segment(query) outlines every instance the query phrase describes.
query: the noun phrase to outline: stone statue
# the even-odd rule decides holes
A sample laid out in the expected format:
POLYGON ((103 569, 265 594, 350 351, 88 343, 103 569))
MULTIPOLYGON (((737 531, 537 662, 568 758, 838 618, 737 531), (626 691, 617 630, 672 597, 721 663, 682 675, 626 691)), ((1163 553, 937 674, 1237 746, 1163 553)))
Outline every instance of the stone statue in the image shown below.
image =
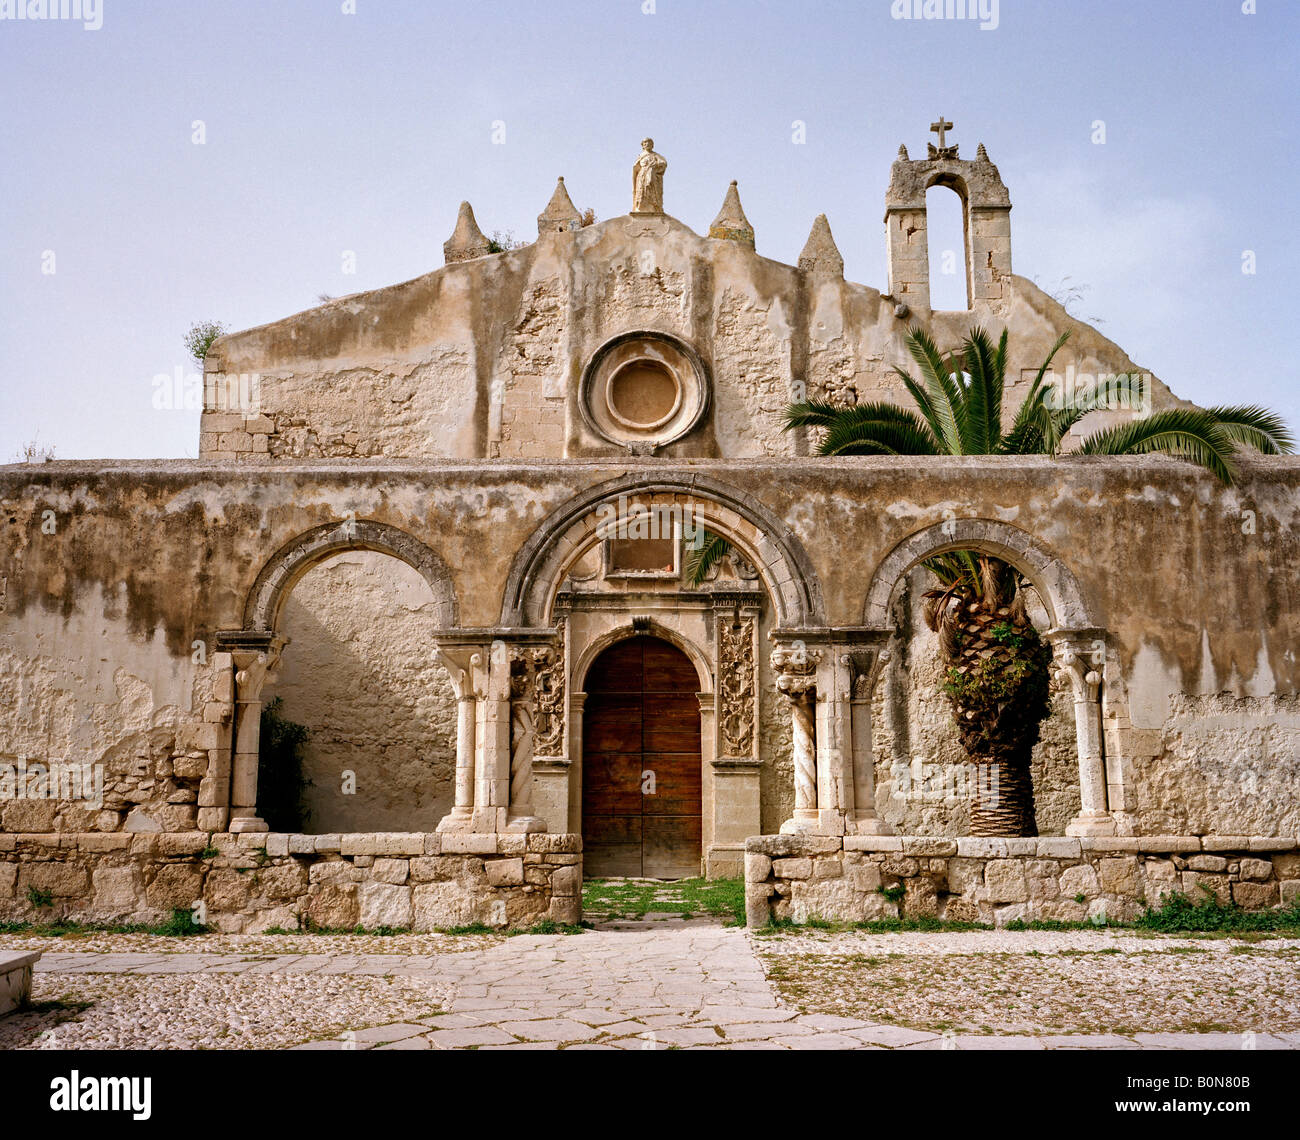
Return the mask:
POLYGON ((667 160, 653 150, 653 138, 642 139, 642 152, 633 167, 633 214, 663 214, 663 177, 667 167, 667 160))

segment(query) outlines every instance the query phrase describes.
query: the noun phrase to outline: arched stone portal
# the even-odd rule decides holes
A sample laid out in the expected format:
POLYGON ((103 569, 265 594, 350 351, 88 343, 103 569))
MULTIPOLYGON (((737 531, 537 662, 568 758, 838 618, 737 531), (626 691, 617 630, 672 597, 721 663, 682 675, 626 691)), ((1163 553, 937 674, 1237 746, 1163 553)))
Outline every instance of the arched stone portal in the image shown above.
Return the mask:
POLYGON ((950 519, 915 532, 896 545, 873 574, 864 609, 864 624, 883 631, 891 629, 893 604, 906 573, 925 559, 947 551, 966 550, 992 555, 1016 567, 1031 582, 1049 616, 1050 628, 1043 633, 1054 649, 1053 667, 1060 682, 1069 681, 1074 698, 1081 812, 1065 829, 1069 835, 1114 835, 1119 827, 1115 813, 1123 813, 1124 787, 1122 764, 1108 761, 1104 746, 1101 699, 1107 665, 1106 636, 1072 570, 1054 553, 1031 534, 999 520, 950 519))
POLYGON ((314 567, 334 555, 351 550, 369 550, 391 555, 411 565, 428 583, 433 594, 433 610, 437 628, 453 628, 457 620, 457 605, 450 574, 443 560, 427 546, 403 530, 379 522, 349 518, 308 530, 280 548, 263 566, 246 597, 243 629, 218 633, 217 647, 232 654, 235 706, 231 768, 229 829, 233 832, 268 830, 257 811, 257 776, 263 687, 272 675, 285 643, 276 628, 282 608, 296 583, 314 567))
POLYGON ((663 638, 646 635, 621 639, 599 653, 586 672, 582 743, 582 825, 585 871, 589 877, 625 876, 671 879, 700 875, 702 851, 702 777, 700 677, 688 655, 663 638))

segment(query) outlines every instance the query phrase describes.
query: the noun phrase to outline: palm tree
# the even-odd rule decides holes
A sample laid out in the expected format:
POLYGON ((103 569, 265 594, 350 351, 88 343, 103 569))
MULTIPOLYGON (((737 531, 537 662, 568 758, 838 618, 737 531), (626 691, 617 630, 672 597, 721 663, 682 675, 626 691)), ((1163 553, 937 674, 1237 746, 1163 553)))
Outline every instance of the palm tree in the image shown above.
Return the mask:
MULTIPOLYGON (((1051 653, 1026 615, 1025 592, 1029 584, 1012 565, 994 557, 960 549, 924 561, 939 585, 924 594, 926 623, 938 633, 945 673, 943 690, 950 702, 963 750, 979 766, 971 812, 971 832, 975 836, 1036 834, 1030 759, 1050 705, 1048 677, 1051 653)), ((1135 376, 1080 392, 1064 406, 1048 376, 1051 361, 1068 338, 1068 331, 1053 344, 1008 429, 1002 427, 1008 336, 1004 330, 996 345, 982 329, 974 328, 957 351, 945 356, 922 329, 908 335, 908 351, 920 369, 920 381, 901 368, 895 369, 920 411, 881 402, 846 407, 812 400, 792 405, 786 411, 786 428, 813 427, 825 430, 816 452, 820 455, 1058 455, 1064 436, 1089 412, 1110 407, 1116 399, 1125 407, 1144 395, 1135 376)), ((1235 480, 1234 455, 1242 445, 1270 454, 1293 451, 1293 441, 1281 418, 1255 405, 1162 411, 1088 435, 1078 450, 1085 455, 1128 455, 1161 452, 1195 461, 1228 485, 1235 480)), ((688 561, 688 578, 698 584, 727 551, 725 540, 709 534, 688 561)))

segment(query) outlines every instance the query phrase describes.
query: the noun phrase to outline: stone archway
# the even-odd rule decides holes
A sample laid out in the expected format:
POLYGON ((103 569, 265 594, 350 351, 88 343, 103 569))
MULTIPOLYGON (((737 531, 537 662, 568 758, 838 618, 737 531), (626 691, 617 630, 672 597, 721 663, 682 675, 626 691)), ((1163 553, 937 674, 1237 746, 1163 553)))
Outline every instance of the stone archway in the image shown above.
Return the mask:
MULTIPOLYGON (((1069 682, 1073 693, 1081 812, 1066 828, 1067 835, 1114 835, 1118 825, 1108 805, 1111 800, 1101 721, 1101 694, 1106 664, 1106 636, 1075 574, 1055 553, 1029 533, 1001 521, 968 518, 947 520, 918 531, 899 542, 880 564, 871 578, 864 607, 864 625, 884 632, 892 630, 892 606, 906 574, 922 560, 947 551, 970 550, 994 556, 1016 567, 1032 583, 1049 617, 1050 628, 1044 634, 1055 650, 1053 666, 1059 680, 1069 682)), ((1123 795, 1116 776, 1116 794, 1123 795)))
POLYGON ((268 830, 257 810, 257 794, 262 690, 278 663, 285 641, 276 633, 281 611, 294 587, 308 571, 334 555, 354 550, 383 552, 408 564, 422 576, 432 591, 436 626, 443 629, 456 626, 457 604, 450 574, 441 557, 413 536, 394 527, 369 520, 349 519, 308 530, 280 548, 263 566, 246 598, 243 629, 218 633, 217 644, 232 654, 235 705, 229 824, 231 832, 268 830))
POLYGON ((517 554, 507 580, 501 618, 502 627, 543 627, 550 620, 552 602, 568 567, 599 541, 600 508, 632 497, 653 507, 690 509, 697 524, 728 539, 755 567, 776 607, 778 622, 783 628, 824 625, 824 606, 819 582, 800 541, 786 524, 743 492, 701 474, 682 479, 666 479, 653 475, 632 475, 605 482, 561 506, 541 524, 517 554))
POLYGON ((332 555, 351 550, 370 550, 388 554, 409 564, 424 577, 433 592, 441 627, 454 628, 457 622, 457 604, 450 573, 440 556, 412 535, 389 525, 368 520, 348 520, 335 524, 328 524, 303 533, 282 547, 264 565, 248 594, 244 612, 244 630, 261 632, 274 630, 281 606, 298 580, 314 566, 332 555))

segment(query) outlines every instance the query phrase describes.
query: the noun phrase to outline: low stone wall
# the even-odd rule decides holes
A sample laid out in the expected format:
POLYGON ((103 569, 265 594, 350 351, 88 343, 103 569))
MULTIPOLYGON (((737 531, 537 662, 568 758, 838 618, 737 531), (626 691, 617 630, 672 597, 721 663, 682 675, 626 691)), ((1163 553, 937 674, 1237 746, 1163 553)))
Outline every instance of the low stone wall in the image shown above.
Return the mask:
POLYGON ((480 923, 491 927, 522 928, 546 919, 571 924, 581 919, 582 856, 580 835, 390 833, 321 835, 176 832, 137 834, 74 833, 0 834, 0 918, 11 920, 54 920, 157 923, 168 920, 176 909, 192 910, 201 902, 200 920, 222 933, 256 933, 272 928, 409 928, 422 931, 480 923))
POLYGON ((1225 905, 1231 902, 1252 910, 1292 904, 1300 897, 1300 840, 1291 837, 1195 836, 1005 839, 775 835, 750 838, 746 845, 746 902, 748 926, 761 928, 772 918, 805 922, 813 918, 851 922, 928 916, 953 921, 978 921, 1002 926, 1014 920, 1132 921, 1147 903, 1158 907, 1162 896, 1181 893, 1198 902, 1207 887, 1225 905))

